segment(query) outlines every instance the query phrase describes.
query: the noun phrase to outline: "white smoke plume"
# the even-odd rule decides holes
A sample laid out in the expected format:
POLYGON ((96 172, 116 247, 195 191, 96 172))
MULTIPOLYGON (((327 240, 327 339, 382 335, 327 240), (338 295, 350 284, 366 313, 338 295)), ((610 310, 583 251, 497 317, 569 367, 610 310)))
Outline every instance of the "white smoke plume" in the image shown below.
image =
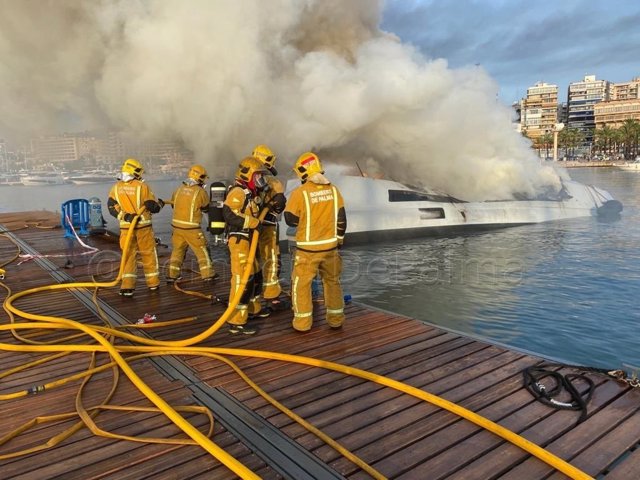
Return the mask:
POLYGON ((94 0, 0 0, 0 96, 0 136, 107 127, 125 128, 151 136, 168 136, 182 140, 213 173, 226 173, 258 143, 267 143, 278 155, 279 170, 287 172, 299 154, 309 149, 318 153, 322 160, 375 169, 374 174, 425 185, 468 200, 509 198, 515 194, 532 196, 559 189, 559 177, 553 169, 540 166, 528 143, 510 127, 510 110, 496 101, 497 86, 481 68, 449 69, 445 60, 431 60, 379 28, 383 2, 374 0, 94 0))

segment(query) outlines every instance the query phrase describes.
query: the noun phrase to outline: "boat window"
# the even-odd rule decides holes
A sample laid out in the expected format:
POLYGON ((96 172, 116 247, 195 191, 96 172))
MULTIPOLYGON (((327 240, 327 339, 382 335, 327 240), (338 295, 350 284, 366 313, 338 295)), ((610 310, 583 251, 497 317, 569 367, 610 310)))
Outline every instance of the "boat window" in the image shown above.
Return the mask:
POLYGON ((406 190, 389 190, 389 201, 392 202, 418 201, 427 201, 431 200, 430 195, 424 193, 406 190))
POLYGON ((443 202, 447 203, 451 202, 460 203, 467 203, 452 196, 445 195, 431 194, 424 192, 420 192, 409 190, 388 190, 389 202, 399 202, 420 201, 443 202))
POLYGON ((429 219, 445 219, 445 213, 443 208, 419 208, 420 214, 420 219, 428 220, 429 219))

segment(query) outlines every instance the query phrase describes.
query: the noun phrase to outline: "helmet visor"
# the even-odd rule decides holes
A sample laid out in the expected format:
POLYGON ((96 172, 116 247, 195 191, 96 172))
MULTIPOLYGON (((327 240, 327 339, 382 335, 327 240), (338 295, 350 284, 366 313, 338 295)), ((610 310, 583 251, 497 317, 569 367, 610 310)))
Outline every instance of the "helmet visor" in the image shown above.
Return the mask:
POLYGON ((267 182, 265 177, 263 173, 261 172, 255 172, 253 178, 253 182, 254 184, 257 189, 263 189, 267 186, 267 182))

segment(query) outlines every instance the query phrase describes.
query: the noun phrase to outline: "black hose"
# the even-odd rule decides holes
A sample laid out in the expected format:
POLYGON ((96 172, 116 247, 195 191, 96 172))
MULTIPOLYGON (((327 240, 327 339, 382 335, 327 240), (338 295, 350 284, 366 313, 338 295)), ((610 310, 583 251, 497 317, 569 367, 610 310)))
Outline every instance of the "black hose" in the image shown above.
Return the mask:
MULTIPOLYGON (((592 397, 595 387, 594 381, 582 373, 571 373, 564 375, 556 369, 561 368, 567 368, 565 365, 555 364, 542 364, 523 369, 524 387, 533 395, 535 399, 548 406, 558 409, 581 411, 581 416, 577 419, 576 425, 587 419, 587 405, 592 397), (586 382, 586 386, 581 393, 576 386, 576 382, 586 382), (556 398, 566 392, 562 397, 569 397, 566 401, 556 398), (544 383, 544 379, 551 380, 544 383)), ((567 367, 577 369, 584 373, 582 367, 567 367)))

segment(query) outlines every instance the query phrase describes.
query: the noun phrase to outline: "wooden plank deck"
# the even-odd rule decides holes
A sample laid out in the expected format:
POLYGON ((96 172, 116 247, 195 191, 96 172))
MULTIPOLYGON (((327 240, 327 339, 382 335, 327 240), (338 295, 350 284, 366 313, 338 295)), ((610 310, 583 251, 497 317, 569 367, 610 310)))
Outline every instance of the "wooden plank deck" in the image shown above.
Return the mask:
MULTIPOLYGON (((556 454, 593 477, 612 479, 635 478, 640 464, 640 391, 594 374, 597 387, 588 408, 588 419, 575 427, 578 412, 551 409, 538 402, 522 387, 522 369, 542 361, 535 357, 461 336, 405 317, 352 304, 347 307, 347 322, 341 331, 330 330, 321 320, 306 334, 295 333, 290 327, 291 315, 287 310, 258 321, 259 333, 249 337, 231 336, 222 329, 200 345, 254 349, 300 355, 336 362, 383 375, 443 397, 500 424, 556 454)), ((391 479, 520 479, 567 478, 545 463, 491 433, 447 411, 392 389, 332 371, 272 360, 235 356, 230 359, 266 391, 391 479)), ((143 359, 131 363, 139 375, 172 405, 208 405, 216 418, 213 440, 262 478, 371 478, 366 473, 262 398, 223 363, 204 356, 171 356, 165 359, 143 359)), ((198 446, 150 444, 99 437, 84 428, 56 446, 39 452, 0 460, 0 477, 21 479, 223 479, 237 476, 198 446)), ((56 257, 7 265, 6 283, 14 292, 59 282, 88 281, 97 268, 104 273, 117 267, 118 243, 101 236, 88 240, 103 252, 98 256, 73 256, 74 268, 64 269, 66 246, 60 229, 35 228, 57 225, 58 217, 45 211, 25 214, 0 214, 0 224, 32 251, 56 257)), ((134 299, 119 297, 117 288, 99 290, 98 298, 114 325, 133 323, 147 312, 156 314, 160 321, 196 316, 192 322, 143 332, 158 340, 186 339, 208 328, 225 309, 221 304, 184 294, 163 284, 159 292, 150 292, 139 282, 134 299)), ((74 411, 79 379, 56 389, 15 399, 1 400, 0 438, 34 417, 74 411)), ((88 324, 102 324, 88 300, 92 292, 64 291, 40 293, 17 300, 15 305, 28 312, 62 316, 88 324)), ((96 422, 105 430, 127 435, 172 438, 185 436, 161 413, 106 411, 99 414, 96 422)), ((0 379, 0 395, 24 389, 88 369, 90 355, 75 353, 0 379)), ((40 444, 74 423, 77 419, 40 424, 0 448, 0 456, 40 444)), ((114 381, 111 369, 93 376, 82 397, 85 407, 102 403, 114 381)), ((152 405, 123 374, 110 405, 152 405)), ((44 355, 40 353, 19 353, 0 350, 2 372, 44 355)), ((228 295, 228 267, 221 261, 216 266, 222 277, 212 286, 214 295, 228 295)), ((16 245, 0 238, 0 265, 15 256, 16 245)), ((186 414, 203 432, 209 423, 203 415, 186 414)), ((183 287, 208 294, 201 281, 186 281, 183 287)), ((63 335, 56 332, 40 337, 23 330, 18 334, 42 341, 63 335)), ((20 343, 9 331, 0 332, 0 343, 20 343)), ((167 263, 169 252, 160 248, 160 263, 167 263)), ((10 317, 2 310, 0 322, 7 323, 10 317)), ((317 304, 317 319, 322 319, 322 304, 317 304)), ((108 361, 102 353, 97 362, 108 361)))

